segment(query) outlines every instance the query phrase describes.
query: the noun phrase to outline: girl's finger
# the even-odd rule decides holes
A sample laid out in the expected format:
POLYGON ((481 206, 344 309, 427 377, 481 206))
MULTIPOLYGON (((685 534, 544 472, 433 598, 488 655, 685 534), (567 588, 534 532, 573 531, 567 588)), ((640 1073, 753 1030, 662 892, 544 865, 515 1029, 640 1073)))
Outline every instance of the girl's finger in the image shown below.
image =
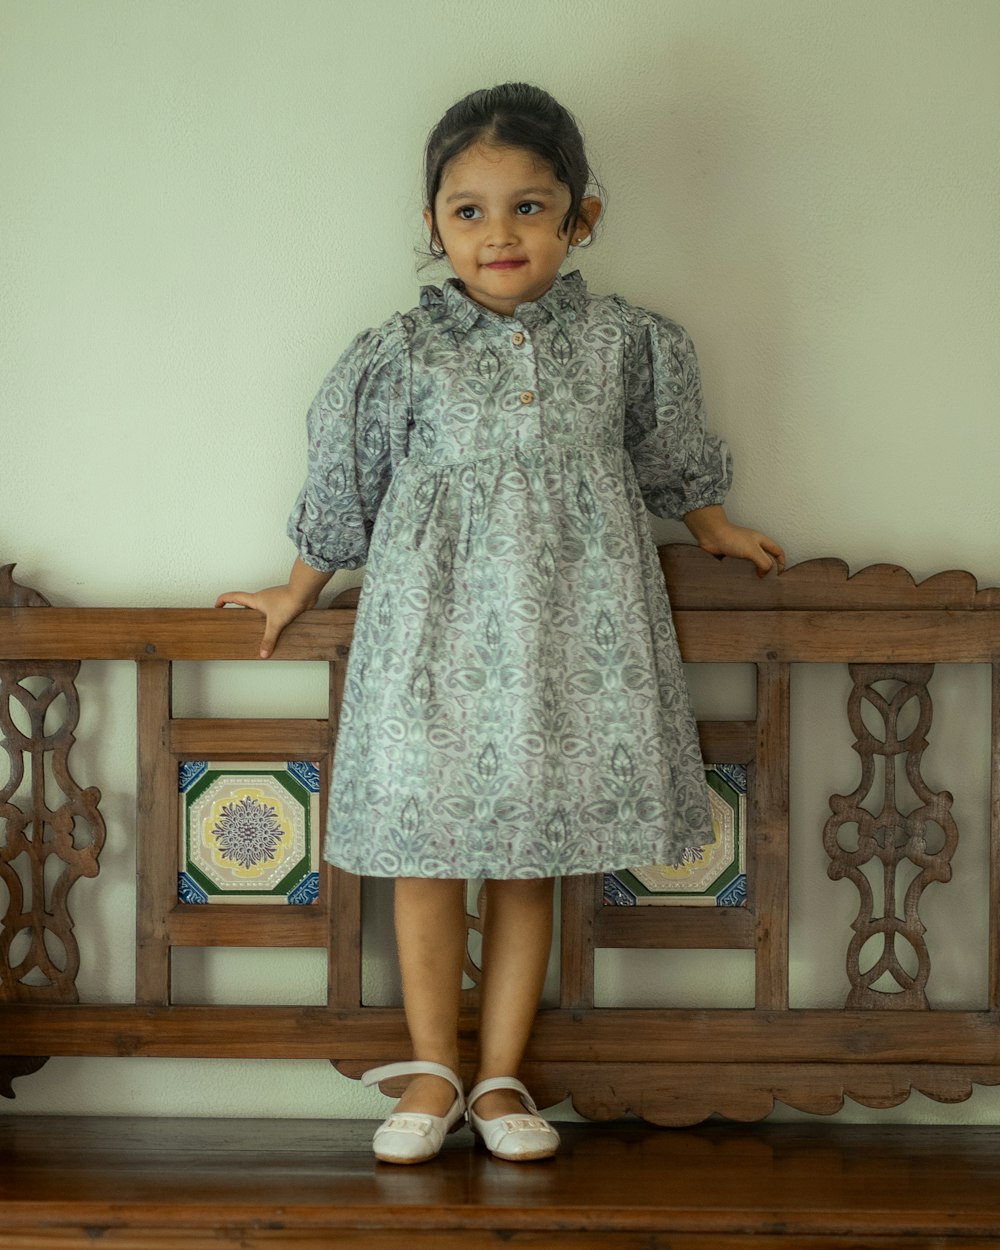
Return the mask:
POLYGON ((278 635, 280 631, 268 624, 265 629, 260 648, 260 657, 263 659, 269 658, 273 652, 277 641, 278 635))
POLYGON ((766 536, 762 536, 761 545, 763 549, 775 558, 777 570, 780 572, 784 570, 786 557, 783 548, 776 542, 766 536))
POLYGON ((218 608, 230 603, 238 604, 240 606, 246 606, 243 601, 246 597, 244 592, 226 592, 218 596, 214 606, 218 608))

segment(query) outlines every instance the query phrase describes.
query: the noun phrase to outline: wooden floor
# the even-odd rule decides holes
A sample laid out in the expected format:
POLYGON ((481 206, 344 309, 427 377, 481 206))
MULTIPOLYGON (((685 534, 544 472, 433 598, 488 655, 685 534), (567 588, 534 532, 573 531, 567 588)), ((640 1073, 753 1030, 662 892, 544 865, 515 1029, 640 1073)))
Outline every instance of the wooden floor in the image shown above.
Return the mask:
POLYGON ((467 1128, 451 1137, 438 1161, 409 1169, 374 1163, 368 1147, 373 1125, 369 1122, 238 1120, 75 1119, 0 1115, 0 1250, 113 1247, 134 1250, 323 1248, 437 1250, 485 1247, 635 1250, 733 1250, 738 1246, 802 1249, 883 1247, 887 1250, 935 1250, 943 1246, 1000 1247, 1000 1131, 980 1128, 865 1128, 832 1126, 716 1126, 665 1131, 634 1123, 564 1126, 564 1149, 554 1161, 528 1165, 500 1164, 473 1144, 467 1128))

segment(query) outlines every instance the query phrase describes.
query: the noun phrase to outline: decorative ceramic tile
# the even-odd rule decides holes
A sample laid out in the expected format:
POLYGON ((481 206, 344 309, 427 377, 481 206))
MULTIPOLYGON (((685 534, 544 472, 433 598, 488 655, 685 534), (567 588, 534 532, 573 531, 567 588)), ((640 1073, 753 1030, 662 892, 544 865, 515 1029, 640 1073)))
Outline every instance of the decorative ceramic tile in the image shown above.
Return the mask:
POLYGON ((747 775, 746 765, 720 764, 706 768, 715 837, 712 843, 688 851, 680 866, 654 865, 642 866, 605 874, 604 902, 611 905, 657 905, 742 906, 746 903, 745 838, 747 775))
POLYGON ((299 761, 185 761, 179 765, 180 817, 180 850, 179 899, 190 904, 225 903, 312 904, 318 899, 320 830, 319 813, 320 774, 316 763, 299 761))

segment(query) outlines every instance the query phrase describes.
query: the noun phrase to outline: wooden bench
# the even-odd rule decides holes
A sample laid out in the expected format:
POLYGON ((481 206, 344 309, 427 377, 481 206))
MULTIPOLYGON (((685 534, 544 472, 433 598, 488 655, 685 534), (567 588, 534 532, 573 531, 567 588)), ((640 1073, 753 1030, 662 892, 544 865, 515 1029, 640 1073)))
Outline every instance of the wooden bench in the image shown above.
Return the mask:
POLYGON ((497 1163, 472 1142, 467 1128, 452 1136, 436 1162, 410 1169, 375 1164, 369 1151, 372 1123, 307 1120, 146 1120, 0 1117, 0 1249, 5 1250, 219 1250, 224 1246, 250 1250, 457 1250, 510 1247, 534 1250, 746 1250, 937 1250, 948 1245, 980 1250, 1000 1246, 1000 1134, 991 1129, 865 1127, 824 1125, 702 1126, 673 1132, 633 1122, 564 1126, 564 1148, 554 1161, 533 1166, 497 1163))
MULTIPOLYGON (((894 1107, 914 1088, 945 1103, 967 1098, 974 1084, 1000 1084, 1000 589, 979 589, 969 573, 946 572, 917 585, 904 569, 879 565, 851 577, 840 560, 811 561, 762 582, 744 565, 717 562, 687 545, 660 549, 685 660, 756 666, 754 715, 700 723, 706 763, 746 766, 745 884, 720 906, 608 906, 601 877, 563 881, 558 1005, 541 1012, 524 1074, 543 1105, 570 1097, 582 1116, 601 1122, 632 1114, 647 1122, 570 1127, 567 1150, 548 1169, 504 1169, 471 1151, 450 1149, 442 1163, 401 1174, 374 1166, 352 1125, 324 1123, 144 1124, 0 1116, 3 1165, 0 1247, 77 1245, 85 1224, 99 1244, 161 1247, 199 1227, 227 1229, 203 1244, 286 1245, 451 1246, 494 1228, 496 1244, 650 1246, 876 1245, 914 1250, 961 1241, 1000 1246, 999 1139, 992 1129, 711 1127, 664 1135, 647 1125, 698 1125, 712 1115, 759 1121, 779 1102, 808 1112, 836 1112, 846 1095, 869 1107, 894 1107), (843 1008, 796 1008, 789 997, 790 694, 794 665, 849 664, 852 682, 847 708, 828 708, 859 755, 862 780, 853 793, 832 795, 823 839, 832 880, 854 884, 858 915, 842 939, 847 991, 843 1008), (921 756, 934 731, 928 684, 938 663, 992 665, 990 830, 980 871, 989 883, 987 990, 974 1010, 933 1010, 930 949, 949 935, 927 932, 919 904, 930 883, 945 888, 959 840, 947 791, 934 792, 921 775, 921 756), (754 957, 752 1008, 660 1009, 595 1006, 595 954, 613 948, 749 950, 754 957), (307 1170, 293 1202, 246 1179, 273 1166, 285 1182, 307 1170), (169 1177, 160 1206, 140 1174, 169 1177), (900 904, 893 883, 905 872, 910 883, 900 904)), ((0 802, 6 829, 0 879, 0 1093, 56 1055, 326 1058, 347 1076, 407 1053, 402 1010, 365 1005, 361 989, 364 923, 360 882, 323 865, 315 898, 278 907, 255 903, 217 908, 180 900, 178 889, 178 769, 190 760, 315 761, 324 803, 341 688, 355 611, 350 603, 306 614, 288 630, 274 659, 329 664, 329 713, 324 719, 194 719, 172 715, 173 662, 254 658, 260 625, 251 614, 206 610, 53 608, 10 578, 0 591, 0 731, 12 765, 0 802), (81 1004, 69 893, 79 876, 96 876, 104 833, 99 791, 70 771, 80 661, 129 660, 137 669, 136 986, 132 1004, 81 1004), (329 990, 324 1007, 183 1006, 171 1002, 171 952, 203 946, 324 948, 329 990)), ((470 1047, 479 972, 470 956, 464 1036, 470 1047)))

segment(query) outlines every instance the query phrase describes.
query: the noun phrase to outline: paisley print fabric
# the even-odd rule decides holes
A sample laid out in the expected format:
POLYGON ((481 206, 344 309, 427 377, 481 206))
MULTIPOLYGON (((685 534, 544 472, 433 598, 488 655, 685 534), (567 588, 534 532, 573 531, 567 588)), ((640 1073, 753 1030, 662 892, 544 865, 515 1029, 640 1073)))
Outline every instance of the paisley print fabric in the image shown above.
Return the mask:
POLYGON ((672 518, 724 499, 731 477, 727 448, 704 428, 699 372, 691 342, 680 326, 612 297, 592 297, 576 273, 506 319, 475 304, 454 283, 424 289, 419 307, 357 337, 326 380, 309 412, 309 475, 288 524, 303 560, 322 571, 368 564, 347 675, 328 814, 327 858, 351 872, 379 876, 530 878, 600 871, 635 864, 678 861, 684 849, 712 840, 704 774, 665 589, 644 509, 672 518))

